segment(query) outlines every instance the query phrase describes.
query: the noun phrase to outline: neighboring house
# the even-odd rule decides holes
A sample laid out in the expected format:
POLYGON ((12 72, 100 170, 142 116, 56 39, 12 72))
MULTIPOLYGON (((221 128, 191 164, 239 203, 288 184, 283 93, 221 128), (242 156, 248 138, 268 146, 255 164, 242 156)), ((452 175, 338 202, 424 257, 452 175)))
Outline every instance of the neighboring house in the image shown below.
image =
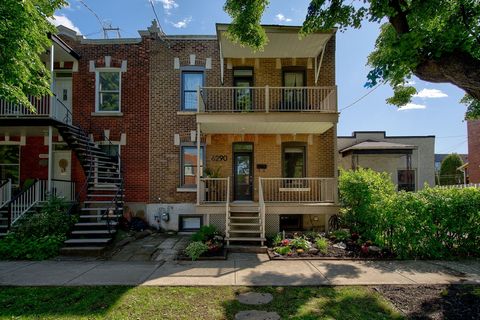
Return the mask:
MULTIPOLYGON (((441 166, 442 163, 445 157, 449 155, 450 154, 435 154, 435 170, 436 184, 438 184, 441 166)), ((460 171, 458 173, 463 175, 463 173, 467 183, 469 179, 468 164, 468 155, 466 154, 458 154, 461 158, 463 162, 464 165, 457 169, 460 171)))
POLYGON ((431 186, 435 186, 434 153, 435 136, 386 136, 385 131, 359 131, 353 133, 352 136, 338 136, 338 145, 339 155, 338 160, 339 167, 346 169, 355 169, 359 167, 368 168, 381 172, 386 172, 390 174, 394 184, 398 186, 398 190, 402 190, 413 191, 422 189, 425 183, 431 186))
POLYGON ((55 97, 31 98, 39 112, 35 115, 23 106, 0 102, 0 160, 1 178, 10 178, 0 183, 0 213, 4 231, 19 217, 44 203, 50 192, 80 205, 81 217, 66 244, 65 253, 86 250, 100 250, 112 239, 117 219, 126 205, 135 213, 144 211, 150 224, 171 230, 195 231, 203 224, 214 224, 226 233, 228 241, 252 241, 263 243, 267 234, 285 230, 327 229, 329 216, 338 212, 337 192, 336 129, 338 119, 335 77, 335 31, 314 33, 299 40, 299 27, 265 26, 269 41, 263 51, 255 52, 232 43, 225 34, 227 25, 217 25, 217 35, 165 36, 154 23, 147 31, 140 31, 140 38, 88 40, 61 26, 58 35, 51 37, 55 44, 43 58, 53 76, 52 88, 55 97), (12 185, 16 186, 15 195, 11 195, 12 185))
POLYGON ((244 240, 263 242, 266 235, 285 230, 326 229, 329 216, 338 212, 335 149, 336 151, 337 97, 335 82, 335 32, 315 33, 300 40, 298 36, 299 27, 275 26, 264 26, 269 40, 264 50, 256 52, 232 43, 226 35, 227 25, 217 24, 217 35, 163 36, 151 43, 150 118, 150 203, 146 209, 151 223, 159 223, 162 228, 186 231, 198 229, 202 224, 213 224, 226 232, 228 241, 244 240), (206 175, 206 171, 215 173, 215 179, 206 175), (168 214, 169 221, 162 219, 168 214))
POLYGON ((468 164, 469 178, 469 183, 480 183, 480 120, 471 120, 467 122, 468 134, 468 158, 469 166, 468 164))

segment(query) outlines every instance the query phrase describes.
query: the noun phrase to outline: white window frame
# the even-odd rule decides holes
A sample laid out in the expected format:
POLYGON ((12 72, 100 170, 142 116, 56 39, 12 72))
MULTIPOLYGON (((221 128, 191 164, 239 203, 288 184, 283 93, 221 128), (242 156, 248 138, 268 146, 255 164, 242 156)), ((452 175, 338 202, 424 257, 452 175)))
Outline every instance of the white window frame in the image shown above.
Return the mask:
POLYGON ((121 106, 122 86, 122 72, 121 68, 99 68, 95 70, 96 83, 95 86, 95 113, 110 114, 118 114, 122 112, 121 106), (100 110, 99 99, 100 98, 99 91, 99 81, 100 77, 98 76, 103 72, 118 72, 119 76, 119 106, 118 110, 112 111, 108 111, 100 110))
MULTIPOLYGON (((182 144, 180 147, 180 188, 184 189, 187 188, 197 188, 196 184, 184 184, 185 177, 184 172, 185 165, 184 160, 184 149, 187 148, 193 148, 197 151, 198 150, 196 146, 191 144, 182 144)), ((205 169, 205 147, 202 143, 200 149, 201 149, 200 153, 202 154, 201 165, 202 169, 200 173, 200 168, 197 168, 197 173, 202 175, 205 169)), ((196 163, 193 167, 194 168, 196 167, 196 163)), ((187 175, 190 176, 194 176, 195 178, 195 175, 187 175)))

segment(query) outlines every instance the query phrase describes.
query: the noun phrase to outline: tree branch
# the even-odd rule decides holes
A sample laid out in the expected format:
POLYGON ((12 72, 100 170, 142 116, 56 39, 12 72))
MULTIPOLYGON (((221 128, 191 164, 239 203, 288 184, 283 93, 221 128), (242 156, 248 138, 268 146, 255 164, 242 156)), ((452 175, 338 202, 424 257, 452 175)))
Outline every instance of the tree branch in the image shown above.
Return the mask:
POLYGON ((406 12, 402 10, 399 0, 389 0, 389 6, 396 11, 397 14, 393 16, 389 17, 389 21, 392 25, 396 31, 398 35, 401 35, 409 32, 411 30, 410 29, 407 18, 407 14, 406 12))

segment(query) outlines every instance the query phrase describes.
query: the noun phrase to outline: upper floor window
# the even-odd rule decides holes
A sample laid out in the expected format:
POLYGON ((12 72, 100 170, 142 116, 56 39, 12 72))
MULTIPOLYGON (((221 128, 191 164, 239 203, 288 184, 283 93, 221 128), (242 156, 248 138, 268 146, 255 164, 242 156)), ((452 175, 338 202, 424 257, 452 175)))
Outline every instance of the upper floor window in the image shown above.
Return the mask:
POLYGON ((96 110, 98 112, 120 112, 121 102, 121 75, 120 71, 98 71, 96 78, 97 97, 96 110))
POLYGON ((306 176, 306 153, 305 146, 295 145, 288 145, 283 147, 283 178, 302 178, 306 176))
POLYGON ((201 146, 200 153, 200 168, 197 168, 197 158, 198 156, 197 147, 193 146, 181 146, 181 164, 182 168, 181 173, 181 187, 189 187, 196 186, 196 179, 198 172, 202 177, 203 173, 204 153, 204 148, 205 147, 201 146))
POLYGON ((204 82, 204 73, 201 71, 182 71, 182 110, 189 111, 197 111, 198 99, 197 92, 198 88, 203 86, 204 82))

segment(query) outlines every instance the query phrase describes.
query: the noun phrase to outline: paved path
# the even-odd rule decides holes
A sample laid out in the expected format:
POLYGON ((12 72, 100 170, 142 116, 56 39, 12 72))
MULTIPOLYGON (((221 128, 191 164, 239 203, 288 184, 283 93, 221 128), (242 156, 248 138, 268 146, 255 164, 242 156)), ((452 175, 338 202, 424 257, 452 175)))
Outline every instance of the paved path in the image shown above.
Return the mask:
POLYGON ((271 261, 263 254, 230 254, 227 261, 169 261, 163 262, 71 261, 15 262, 0 261, 0 285, 29 286, 47 286, 110 285, 192 286, 205 285, 273 286, 328 285, 367 285, 390 284, 419 284, 480 283, 480 260, 455 262, 437 261, 271 261))

